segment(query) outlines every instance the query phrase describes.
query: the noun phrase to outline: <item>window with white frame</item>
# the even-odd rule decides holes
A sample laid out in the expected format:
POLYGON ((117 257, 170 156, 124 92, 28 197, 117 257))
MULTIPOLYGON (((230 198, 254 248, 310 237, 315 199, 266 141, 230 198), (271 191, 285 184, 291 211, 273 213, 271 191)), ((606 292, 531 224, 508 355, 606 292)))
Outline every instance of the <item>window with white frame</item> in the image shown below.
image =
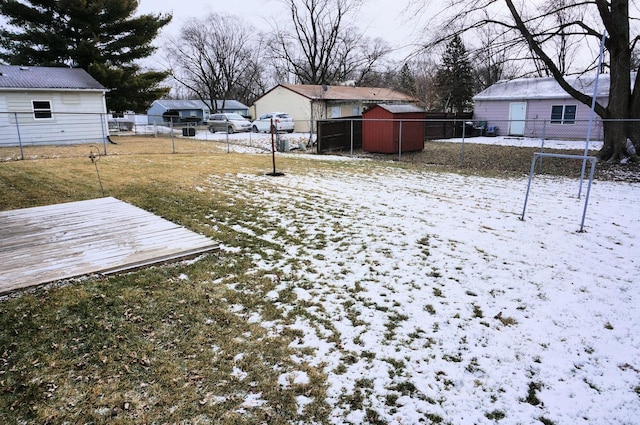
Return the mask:
POLYGON ((51 101, 35 100, 32 103, 34 118, 37 119, 52 119, 52 114, 51 101))
POLYGON ((575 122, 577 105, 553 105, 551 111, 551 124, 574 124, 575 122))

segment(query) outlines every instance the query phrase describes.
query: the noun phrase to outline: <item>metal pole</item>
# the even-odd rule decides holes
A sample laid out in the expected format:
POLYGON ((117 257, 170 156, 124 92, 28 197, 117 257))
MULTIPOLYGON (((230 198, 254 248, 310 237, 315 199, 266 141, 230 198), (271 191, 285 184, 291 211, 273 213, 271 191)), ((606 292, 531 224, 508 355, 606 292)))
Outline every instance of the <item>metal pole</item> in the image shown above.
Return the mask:
POLYGON ((101 125, 103 141, 103 147, 104 155, 107 155, 107 150, 106 145, 107 147, 107 141, 105 133, 104 120, 104 115, 102 114, 100 114, 101 125))
POLYGON ((595 169, 596 161, 597 160, 593 159, 591 161, 591 167, 589 179, 589 182, 585 199, 585 201, 582 218, 579 232, 583 233, 584 231, 584 223, 587 209, 589 200, 591 186, 593 179, 595 169))
POLYGON ((225 115, 226 123, 227 121, 226 135, 227 149, 227 153, 230 153, 230 149, 229 134, 229 120, 225 115))
MULTIPOLYGON (((594 91, 592 101, 590 116, 585 147, 584 153, 584 157, 586 158, 588 154, 589 147, 594 114, 596 101, 598 91, 598 86, 599 78, 603 56, 604 47, 606 35, 606 30, 604 30, 602 35, 600 48, 600 52, 598 62, 597 72, 594 84, 594 91)), ((585 158, 582 164, 578 197, 579 198, 581 197, 582 187, 584 176, 585 169, 586 165, 586 160, 585 158)))
MULTIPOLYGON (((546 120, 543 120, 543 128, 542 135, 541 148, 541 152, 544 153, 544 145, 546 137, 546 120)), ((540 157, 539 171, 542 172, 542 168, 543 164, 542 165, 543 159, 544 158, 540 157)))
POLYGON ((24 155, 23 148, 22 144, 20 131, 17 113, 15 112, 14 111, 14 116, 16 125, 17 133, 19 144, 21 155, 21 160, 24 160, 24 155))
POLYGON ((170 131, 172 143, 172 151, 175 155, 176 152, 175 149, 174 130, 173 120, 173 116, 171 116, 170 119, 170 131))
POLYGON ((531 164, 529 178, 526 193, 525 198, 522 215, 520 219, 524 221, 525 217, 525 213, 528 201, 529 194, 530 190, 531 182, 532 181, 535 168, 535 163, 537 158, 537 154, 534 154, 531 164))
POLYGON ((350 121, 350 156, 353 157, 354 143, 354 123, 352 118, 350 121))
POLYGON ((270 121, 271 145, 272 147, 272 155, 273 173, 274 177, 276 174, 275 151, 274 132, 273 122, 273 118, 271 118, 270 121))
MULTIPOLYGON (((465 139, 465 135, 466 125, 464 119, 462 122, 462 134, 461 153, 461 167, 464 167, 465 158, 464 147, 465 139)), ((454 123, 454 127, 455 129, 455 125, 454 123)))

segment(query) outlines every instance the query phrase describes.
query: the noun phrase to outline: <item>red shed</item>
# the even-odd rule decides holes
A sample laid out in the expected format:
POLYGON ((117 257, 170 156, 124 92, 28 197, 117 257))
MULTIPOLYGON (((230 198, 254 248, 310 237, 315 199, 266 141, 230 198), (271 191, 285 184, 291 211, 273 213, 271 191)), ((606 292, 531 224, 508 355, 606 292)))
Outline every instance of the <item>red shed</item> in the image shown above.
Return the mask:
POLYGON ((420 151, 424 149, 426 112, 422 108, 409 104, 379 104, 363 113, 362 140, 364 152, 387 153, 397 153, 401 152, 420 151))

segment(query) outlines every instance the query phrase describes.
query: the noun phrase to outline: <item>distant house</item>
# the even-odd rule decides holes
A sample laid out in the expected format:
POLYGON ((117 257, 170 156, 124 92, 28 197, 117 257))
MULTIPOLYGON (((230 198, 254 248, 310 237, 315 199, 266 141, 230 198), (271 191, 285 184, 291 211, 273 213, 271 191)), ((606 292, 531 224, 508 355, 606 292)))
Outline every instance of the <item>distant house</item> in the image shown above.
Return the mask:
POLYGON ((419 151, 424 150, 425 134, 425 124, 426 114, 425 110, 412 104, 397 104, 383 105, 375 106, 363 113, 362 132, 362 147, 365 152, 388 153, 419 151))
MULTIPOLYGON (((474 96, 474 121, 486 121, 489 126, 498 126, 498 134, 503 135, 534 137, 542 137, 544 132, 545 138, 581 139, 586 138, 591 112, 591 108, 576 100, 566 93, 554 79, 550 78, 527 78, 500 81, 474 96)), ((595 76, 584 76, 566 79, 570 84, 583 93, 592 96, 594 91, 595 76)), ((607 105, 610 79, 609 74, 600 74, 598 78, 598 91, 597 98, 600 103, 607 105)), ((593 117, 592 138, 602 138, 602 123, 598 116, 593 117)))
POLYGON ((312 85, 280 84, 270 90, 254 102, 252 113, 254 117, 270 112, 276 111, 289 113, 295 121, 295 131, 302 132, 308 132, 310 128, 310 123, 318 120, 354 116, 360 116, 367 108, 377 104, 416 103, 417 99, 402 93, 386 88, 312 85))
POLYGON ((108 134, 107 130, 105 94, 108 90, 83 70, 78 68, 54 67, 30 67, 6 65, 0 65, 0 146, 89 143, 94 142, 102 143, 108 134))
MULTIPOLYGON (((169 122, 173 115, 175 123, 194 122, 200 124, 206 121, 212 112, 208 104, 200 100, 182 100, 162 99, 154 101, 147 111, 148 121, 149 124, 163 124, 169 122)), ((249 107, 235 100, 216 100, 216 106, 220 112, 233 113, 238 113, 246 117, 249 117, 249 107)))

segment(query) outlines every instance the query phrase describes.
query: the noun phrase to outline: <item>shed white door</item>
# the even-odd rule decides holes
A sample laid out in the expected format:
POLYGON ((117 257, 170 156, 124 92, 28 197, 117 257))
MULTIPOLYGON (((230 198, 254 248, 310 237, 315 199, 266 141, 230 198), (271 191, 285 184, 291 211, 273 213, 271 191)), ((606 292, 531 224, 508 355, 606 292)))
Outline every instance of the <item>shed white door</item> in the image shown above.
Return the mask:
POLYGON ((509 121, 509 135, 519 136, 523 136, 525 128, 526 108, 526 103, 522 102, 516 103, 510 103, 509 121))

